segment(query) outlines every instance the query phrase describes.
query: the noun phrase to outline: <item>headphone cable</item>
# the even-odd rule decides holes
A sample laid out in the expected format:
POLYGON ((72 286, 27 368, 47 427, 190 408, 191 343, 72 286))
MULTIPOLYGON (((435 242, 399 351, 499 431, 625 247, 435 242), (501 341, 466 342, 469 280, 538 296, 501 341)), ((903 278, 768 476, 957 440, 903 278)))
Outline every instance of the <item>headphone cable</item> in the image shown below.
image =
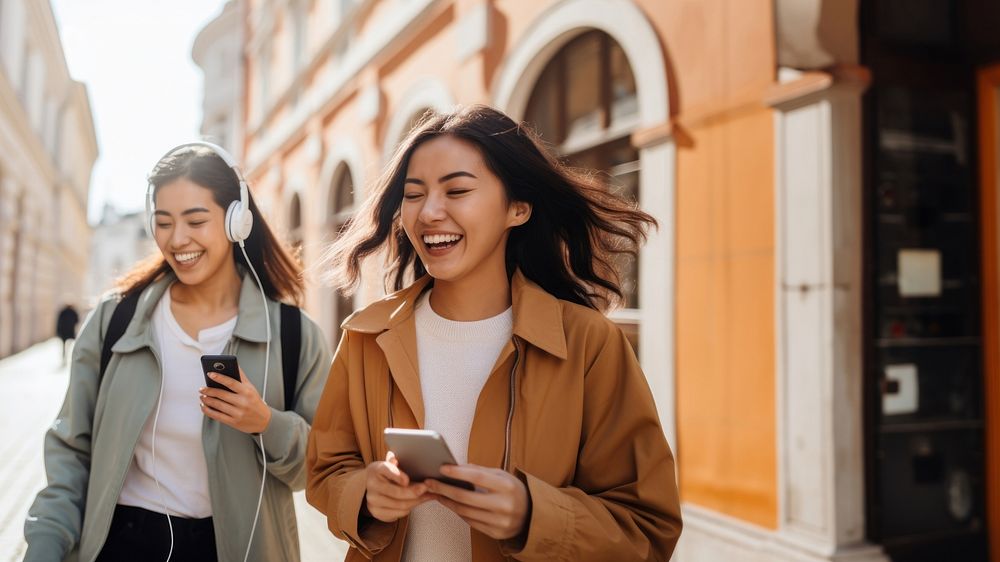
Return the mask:
POLYGON ((153 422, 151 442, 152 464, 152 468, 153 478, 157 488, 161 506, 167 519, 170 541, 167 557, 165 562, 170 562, 174 546, 174 535, 170 513, 166 505, 166 501, 157 475, 156 464, 156 431, 162 402, 164 379, 161 373, 161 387, 153 422))
MULTIPOLYGON (((265 402, 269 366, 271 335, 271 329, 267 299, 261 281, 248 256, 242 239, 238 243, 247 264, 255 279, 261 294, 265 315, 266 338, 265 361, 263 383, 261 393, 261 400, 265 402)), ((257 442, 261 454, 262 470, 261 485, 257 504, 245 555, 244 562, 248 561, 253 538, 259 517, 267 474, 267 463, 262 434, 258 434, 257 442)))

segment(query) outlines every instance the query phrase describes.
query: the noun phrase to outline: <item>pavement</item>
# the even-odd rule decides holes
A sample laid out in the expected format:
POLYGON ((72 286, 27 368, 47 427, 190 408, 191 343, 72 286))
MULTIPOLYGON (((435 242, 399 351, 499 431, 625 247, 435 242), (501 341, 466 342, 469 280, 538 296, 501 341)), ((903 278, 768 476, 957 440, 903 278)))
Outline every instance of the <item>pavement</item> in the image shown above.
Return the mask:
MULTIPOLYGON (((64 398, 69 379, 68 367, 61 364, 61 342, 54 338, 0 361, 0 394, 6 407, 0 409, 0 518, 0 562, 22 561, 26 546, 23 537, 23 521, 36 494, 46 483, 43 462, 43 435, 57 415, 64 398)), ((302 552, 302 562, 343 561, 348 545, 334 537, 327 530, 325 517, 306 503, 303 491, 294 495, 302 552)))

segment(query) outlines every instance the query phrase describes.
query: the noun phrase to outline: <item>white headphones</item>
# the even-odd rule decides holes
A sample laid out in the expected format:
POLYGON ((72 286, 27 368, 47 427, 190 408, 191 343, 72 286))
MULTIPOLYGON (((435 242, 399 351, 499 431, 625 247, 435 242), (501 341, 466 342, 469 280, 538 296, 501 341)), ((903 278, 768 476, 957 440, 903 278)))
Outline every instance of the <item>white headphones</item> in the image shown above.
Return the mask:
MULTIPOLYGON (((247 184, 233 156, 220 146, 206 141, 192 141, 174 147, 158 160, 157 167, 165 159, 181 149, 192 147, 204 147, 210 149, 224 161, 235 173, 240 186, 240 199, 231 203, 226 211, 224 227, 227 238, 232 242, 242 244, 249 237, 253 224, 253 217, 249 207, 249 196, 247 184)), ((155 208, 153 183, 148 183, 145 206, 146 210, 146 216, 145 227, 151 239, 154 235, 154 212, 155 208)))

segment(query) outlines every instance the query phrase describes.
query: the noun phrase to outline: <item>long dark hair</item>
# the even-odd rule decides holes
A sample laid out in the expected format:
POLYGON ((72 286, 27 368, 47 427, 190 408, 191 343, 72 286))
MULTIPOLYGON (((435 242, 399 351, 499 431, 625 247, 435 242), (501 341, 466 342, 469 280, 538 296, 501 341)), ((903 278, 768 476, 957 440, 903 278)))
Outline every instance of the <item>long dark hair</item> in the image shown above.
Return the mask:
POLYGON ((410 273, 416 279, 427 272, 398 220, 410 158, 417 147, 434 138, 447 134, 471 143, 482 153, 485 163, 504 185, 508 201, 523 201, 532 205, 531 217, 526 223, 511 230, 506 247, 506 265, 509 276, 516 268, 555 297, 603 311, 625 300, 614 258, 623 255, 635 256, 650 226, 657 226, 654 218, 610 191, 607 175, 567 168, 545 149, 534 131, 497 110, 478 104, 446 114, 427 113, 402 142, 353 221, 327 251, 321 263, 327 281, 348 293, 358 285, 362 259, 384 250, 394 290, 402 289, 410 273))
MULTIPOLYGON (((302 305, 304 290, 301 267, 271 231, 255 203, 254 198, 249 196, 249 207, 254 217, 252 229, 244 245, 254 269, 258 274, 265 293, 270 299, 302 305)), ((235 173, 217 153, 205 147, 188 147, 172 153, 157 163, 148 179, 153 188, 154 200, 157 191, 162 187, 178 179, 186 179, 211 191, 215 202, 224 210, 240 197, 239 180, 235 173)), ((124 296, 143 289, 172 269, 161 253, 157 252, 139 263, 116 283, 117 289, 124 296)), ((248 264, 237 245, 233 244, 234 263, 245 268, 248 264)))

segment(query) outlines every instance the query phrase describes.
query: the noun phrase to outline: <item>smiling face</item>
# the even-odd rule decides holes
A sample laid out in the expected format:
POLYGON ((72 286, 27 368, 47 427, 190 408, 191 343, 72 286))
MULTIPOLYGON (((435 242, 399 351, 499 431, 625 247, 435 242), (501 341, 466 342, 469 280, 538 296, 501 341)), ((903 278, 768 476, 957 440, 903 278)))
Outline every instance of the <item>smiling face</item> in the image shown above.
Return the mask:
POLYGON ((415 149, 409 160, 400 215, 407 236, 430 275, 438 281, 455 282, 505 273, 505 250, 509 230, 527 221, 530 216, 530 206, 523 202, 509 202, 503 184, 488 168, 480 152, 472 143, 445 134, 425 142, 415 149))
POLYGON ((197 286, 221 273, 230 273, 227 268, 235 269, 233 258, 233 246, 224 233, 225 211, 216 203, 210 190, 184 178, 180 178, 162 186, 156 191, 154 218, 154 239, 164 257, 182 283, 191 286, 197 286))

